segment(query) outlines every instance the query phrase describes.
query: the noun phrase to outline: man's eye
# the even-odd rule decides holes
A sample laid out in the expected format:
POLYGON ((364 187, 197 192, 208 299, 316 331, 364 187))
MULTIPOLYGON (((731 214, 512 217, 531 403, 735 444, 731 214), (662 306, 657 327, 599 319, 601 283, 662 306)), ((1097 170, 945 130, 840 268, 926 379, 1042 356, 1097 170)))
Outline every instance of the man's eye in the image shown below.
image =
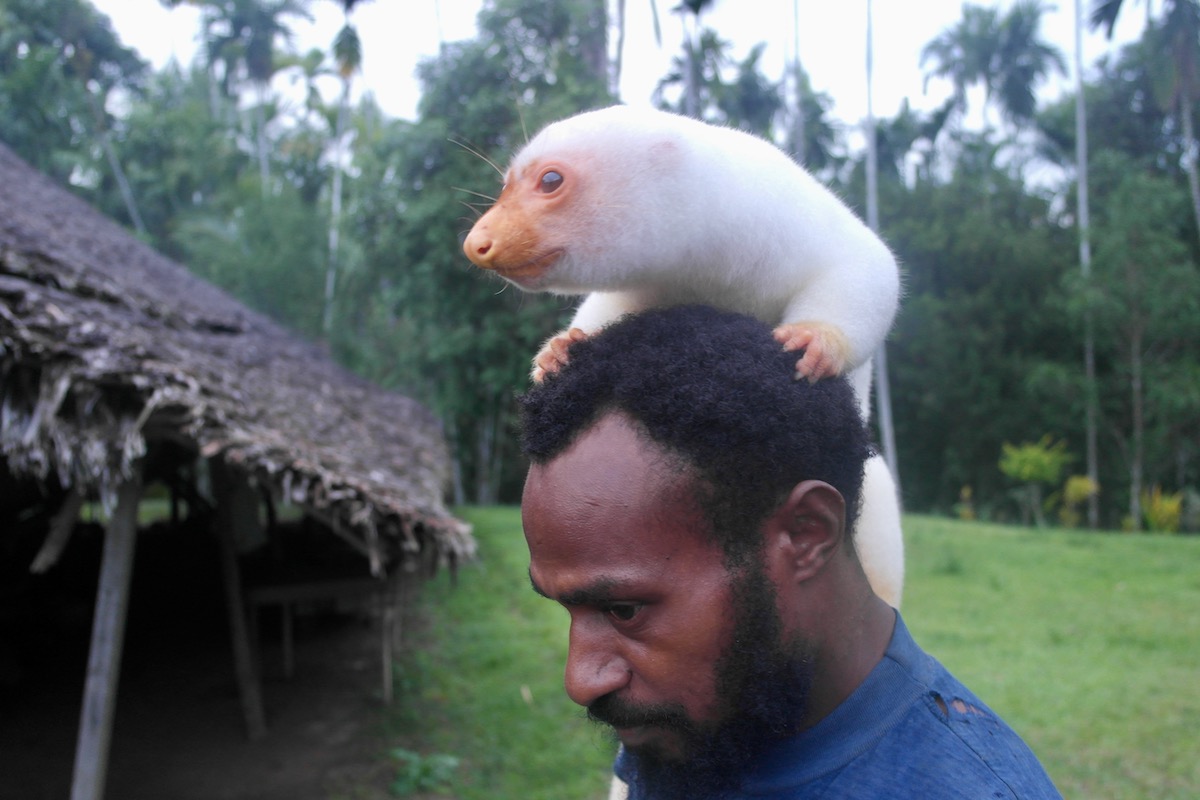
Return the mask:
POLYGON ((629 603, 627 604, 615 604, 607 606, 605 611, 609 616, 618 621, 625 622, 631 621, 635 618, 642 608, 641 604, 629 603))

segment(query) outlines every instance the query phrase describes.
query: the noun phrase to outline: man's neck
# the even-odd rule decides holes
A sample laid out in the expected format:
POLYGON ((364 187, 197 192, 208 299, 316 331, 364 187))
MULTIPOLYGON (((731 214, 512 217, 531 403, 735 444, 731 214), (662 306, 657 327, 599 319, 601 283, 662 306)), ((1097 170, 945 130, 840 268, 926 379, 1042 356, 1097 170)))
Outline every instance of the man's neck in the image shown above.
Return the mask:
POLYGON ((896 610, 868 590, 847 602, 839 603, 827 619, 837 620, 835 624, 825 626, 826 634, 821 641, 816 655, 813 678, 803 728, 813 727, 835 709, 864 681, 882 658, 892 637, 896 622, 896 610))

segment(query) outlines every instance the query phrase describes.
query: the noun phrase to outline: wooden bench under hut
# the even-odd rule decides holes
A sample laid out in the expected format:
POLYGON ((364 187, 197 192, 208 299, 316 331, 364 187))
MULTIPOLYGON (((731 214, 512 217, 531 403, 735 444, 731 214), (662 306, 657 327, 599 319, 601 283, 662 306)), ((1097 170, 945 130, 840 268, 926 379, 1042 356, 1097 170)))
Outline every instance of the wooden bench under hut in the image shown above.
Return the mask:
MULTIPOLYGON (((437 419, 416 401, 378 388, 336 366, 324 353, 151 249, 0 145, 0 570, 0 609, 24 601, 18 594, 39 576, 53 576, 81 524, 81 511, 102 508, 103 535, 91 540, 98 553, 82 583, 94 593, 90 644, 75 758, 72 798, 97 798, 103 795, 141 503, 146 491, 159 492, 180 535, 208 538, 218 557, 237 681, 248 735, 261 738, 266 729, 252 627, 261 605, 279 604, 284 610, 285 669, 291 670, 290 609, 294 602, 364 592, 384 599, 385 615, 393 613, 398 586, 474 556, 471 531, 442 504, 450 459, 437 419), (341 557, 299 567, 288 561, 289 534, 274 512, 289 505, 302 513, 291 527, 356 554, 352 564, 341 557), (262 583, 247 580, 247 555, 256 544, 269 555, 258 558, 262 583)), ((11 665, 12 651, 0 658, 0 683, 11 665)), ((390 641, 384 638, 384 670, 391 664, 390 641)), ((392 688, 385 672, 385 699, 392 688)))

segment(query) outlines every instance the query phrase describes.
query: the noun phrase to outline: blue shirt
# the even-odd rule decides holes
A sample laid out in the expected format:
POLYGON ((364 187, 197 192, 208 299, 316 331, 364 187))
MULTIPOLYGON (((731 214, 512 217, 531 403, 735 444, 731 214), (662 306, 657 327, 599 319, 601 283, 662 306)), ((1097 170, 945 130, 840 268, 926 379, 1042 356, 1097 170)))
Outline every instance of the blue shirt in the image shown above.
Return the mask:
MULTIPOLYGON (((738 797, 795 800, 799 798, 917 800, 968 800, 1002 798, 1041 800, 1061 797, 1035 756, 1017 734, 939 663, 916 645, 898 613, 896 625, 885 655, 856 691, 818 724, 777 745, 755 762, 742 782, 738 797)), ((623 750, 615 763, 616 774, 626 780, 629 766, 623 750)), ((629 800, 649 800, 632 794, 629 800)))

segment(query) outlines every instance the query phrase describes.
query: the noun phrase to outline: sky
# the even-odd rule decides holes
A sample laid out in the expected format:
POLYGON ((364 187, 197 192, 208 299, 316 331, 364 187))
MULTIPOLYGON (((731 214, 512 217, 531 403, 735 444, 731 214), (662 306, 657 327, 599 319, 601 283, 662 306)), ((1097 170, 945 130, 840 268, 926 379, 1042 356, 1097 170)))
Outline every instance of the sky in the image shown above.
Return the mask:
MULTIPOLYGON (((739 60, 758 42, 768 43, 761 63, 767 76, 778 81, 794 49, 793 13, 799 9, 799 55, 815 89, 833 97, 832 119, 854 125, 866 118, 866 12, 868 0, 718 0, 701 21, 733 44, 732 55, 739 60)), ((357 91, 370 91, 386 113, 394 117, 414 119, 420 91, 414 76, 418 60, 436 54, 439 42, 474 38, 480 0, 372 0, 358 4, 353 19, 363 42, 364 64, 357 91)), ((873 103, 875 116, 894 117, 906 97, 914 108, 929 110, 944 101, 951 87, 935 79, 926 87, 919 56, 922 47, 961 18, 961 0, 874 0, 874 60, 873 103)), ((91 0, 108 17, 121 40, 158 69, 172 58, 189 64, 197 52, 198 12, 186 6, 166 10, 158 0, 91 0)), ((631 104, 648 104, 656 82, 667 73, 671 59, 680 52, 683 28, 673 0, 657 0, 662 31, 661 47, 654 39, 649 1, 627 0, 627 40, 621 100, 631 104)), ((1043 36, 1061 49, 1071 70, 1043 87, 1041 96, 1052 99, 1073 86, 1075 0, 1060 0, 1043 16, 1043 36)), ((315 46, 327 51, 344 18, 339 3, 317 0, 312 5, 314 22, 297 21, 295 46, 303 52, 315 46)), ((1114 45, 1100 32, 1086 34, 1083 49, 1084 70, 1120 43, 1138 38, 1145 21, 1137 4, 1120 19, 1114 45)), ((1008 9, 1014 0, 980 0, 975 4, 1008 9)), ((328 97, 332 100, 337 86, 328 86, 328 97)))

